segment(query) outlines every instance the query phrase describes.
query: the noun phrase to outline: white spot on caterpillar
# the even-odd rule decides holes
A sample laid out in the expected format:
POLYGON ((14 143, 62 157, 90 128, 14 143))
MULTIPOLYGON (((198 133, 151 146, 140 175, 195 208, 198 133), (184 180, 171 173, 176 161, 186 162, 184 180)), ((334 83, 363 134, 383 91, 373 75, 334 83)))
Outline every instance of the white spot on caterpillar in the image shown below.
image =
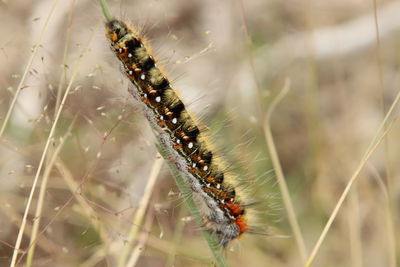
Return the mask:
POLYGON ((129 75, 133 75, 133 71, 131 70, 129 70, 128 73, 129 75))
POLYGON ((128 58, 131 58, 133 56, 130 52, 128 55, 128 58))
POLYGON ((155 99, 155 100, 157 103, 161 102, 161 97, 159 96, 158 95, 155 99))
POLYGON ((193 143, 191 141, 188 145, 189 150, 190 149, 193 148, 193 143))
POLYGON ((192 166, 194 168, 198 165, 195 163, 193 163, 192 166))
POLYGON ((218 183, 216 186, 217 189, 220 189, 221 187, 220 183, 219 185, 218 183))
POLYGON ((173 124, 176 124, 177 122, 177 118, 173 118, 172 121, 173 124))
POLYGON ((148 96, 146 92, 143 96, 144 98, 148 98, 146 97, 148 96))
POLYGON ((141 77, 142 80, 145 80, 145 74, 142 74, 141 77))
POLYGON ((179 144, 181 143, 180 139, 177 139, 176 143, 179 144))
POLYGON ((206 164, 203 168, 203 171, 207 171, 208 170, 208 166, 206 164))
POLYGON ((161 122, 162 121, 164 120, 164 116, 162 114, 160 117, 161 122))
POLYGON ((121 49, 120 47, 118 50, 119 53, 122 53, 123 51, 122 47, 121 49))

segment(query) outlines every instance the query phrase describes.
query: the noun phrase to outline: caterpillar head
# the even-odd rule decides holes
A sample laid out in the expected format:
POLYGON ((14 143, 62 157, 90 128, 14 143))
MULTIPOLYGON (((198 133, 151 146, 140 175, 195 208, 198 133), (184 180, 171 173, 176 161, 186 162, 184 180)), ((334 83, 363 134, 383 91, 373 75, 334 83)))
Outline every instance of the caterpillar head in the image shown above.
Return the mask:
POLYGON ((119 20, 113 19, 113 20, 106 22, 106 36, 114 43, 118 42, 120 39, 128 33, 128 29, 127 25, 123 22, 119 20))

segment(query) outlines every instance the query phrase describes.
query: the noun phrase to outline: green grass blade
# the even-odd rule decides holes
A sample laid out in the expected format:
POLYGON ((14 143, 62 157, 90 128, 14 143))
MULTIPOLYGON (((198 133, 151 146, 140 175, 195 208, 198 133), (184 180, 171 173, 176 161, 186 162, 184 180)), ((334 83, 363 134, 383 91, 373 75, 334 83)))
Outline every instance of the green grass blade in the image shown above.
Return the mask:
POLYGON ((197 207, 192 198, 191 194, 192 192, 187 183, 170 159, 171 154, 162 144, 158 144, 157 148, 159 152, 163 157, 166 161, 179 189, 184 196, 185 201, 191 212, 196 222, 200 227, 201 231, 211 250, 219 267, 228 267, 228 266, 221 253, 222 251, 220 246, 218 245, 218 241, 215 235, 213 235, 206 231, 203 226, 203 221, 200 213, 197 207))
POLYGON ((112 16, 109 10, 108 5, 107 6, 106 0, 99 0, 99 3, 102 9, 104 15, 107 21, 108 21, 112 20, 112 16))

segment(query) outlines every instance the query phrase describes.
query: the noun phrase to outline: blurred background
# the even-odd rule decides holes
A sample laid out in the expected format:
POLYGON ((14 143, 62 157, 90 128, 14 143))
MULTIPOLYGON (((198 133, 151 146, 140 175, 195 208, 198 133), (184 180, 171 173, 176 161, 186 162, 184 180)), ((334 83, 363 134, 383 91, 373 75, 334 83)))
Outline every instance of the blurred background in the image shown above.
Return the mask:
MULTIPOLYGON (((266 229, 270 236, 247 235, 232 244, 224 253, 230 266, 303 266, 303 261, 289 223, 264 136, 262 118, 270 104, 284 86, 285 80, 290 80, 290 90, 273 112, 271 125, 275 143, 308 255, 312 250, 348 181, 359 165, 383 118, 399 90, 400 1, 318 0, 182 1, 137 0, 133 1, 108 1, 112 14, 143 30, 156 56, 191 111, 209 130, 212 142, 233 171, 249 184, 250 195, 258 202, 257 209, 259 226, 266 229)), ((46 143, 48 148, 31 203, 16 266, 26 266, 28 248, 35 243, 32 266, 116 266, 123 248, 130 244, 138 248, 136 266, 213 266, 214 261, 208 247, 194 222, 165 163, 158 176, 142 223, 136 225, 133 220, 156 159, 155 139, 138 105, 127 92, 129 85, 104 36, 104 18, 96 0, 41 1, 3 0, 0 5, 0 175, 0 266, 9 266, 25 209, 46 143), (52 126, 66 90, 68 94, 53 133, 52 126), (136 228, 139 240, 128 241, 128 232, 136 228), (40 222, 35 235, 34 224, 39 218, 40 222), (19 99, 12 105, 16 93, 19 99)), ((363 168, 316 256, 313 266, 399 266, 399 213, 400 187, 399 176, 400 126, 394 122, 388 134, 363 168)))

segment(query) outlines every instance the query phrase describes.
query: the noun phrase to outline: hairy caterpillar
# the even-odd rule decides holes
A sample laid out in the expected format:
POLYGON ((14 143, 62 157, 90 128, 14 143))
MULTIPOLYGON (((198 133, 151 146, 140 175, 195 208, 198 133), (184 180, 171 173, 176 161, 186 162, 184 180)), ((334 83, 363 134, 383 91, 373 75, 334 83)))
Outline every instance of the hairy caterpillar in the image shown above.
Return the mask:
POLYGON ((157 66, 155 59, 149 53, 143 41, 133 29, 121 20, 112 19, 105 24, 107 36, 111 43, 111 48, 122 63, 127 76, 133 84, 136 89, 130 91, 138 100, 144 103, 146 116, 159 132, 162 143, 175 152, 176 158, 174 162, 176 166, 185 176, 203 213, 204 223, 207 230, 216 234, 221 245, 225 247, 229 242, 237 238, 246 232, 251 232, 248 222, 248 213, 234 181, 226 175, 202 136, 201 131, 187 111, 183 103, 172 88, 170 82, 163 74, 157 66))

